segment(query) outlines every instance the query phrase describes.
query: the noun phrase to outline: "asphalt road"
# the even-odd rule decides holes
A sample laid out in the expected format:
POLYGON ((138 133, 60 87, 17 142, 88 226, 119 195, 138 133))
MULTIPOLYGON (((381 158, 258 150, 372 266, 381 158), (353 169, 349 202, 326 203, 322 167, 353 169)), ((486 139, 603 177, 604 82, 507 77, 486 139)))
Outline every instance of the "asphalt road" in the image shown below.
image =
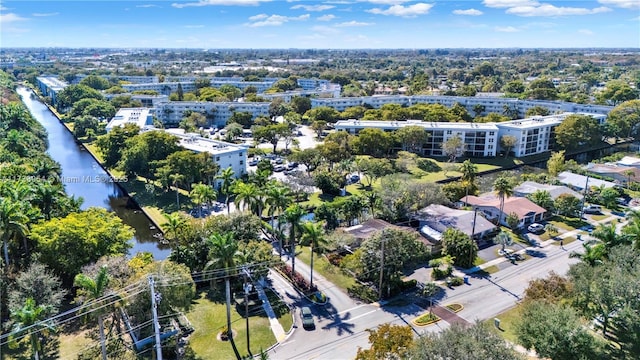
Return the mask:
MULTIPOLYGON (((358 347, 368 348, 368 330, 385 323, 411 325, 417 336, 425 332, 441 331, 449 325, 444 321, 422 328, 412 326, 410 321, 426 311, 414 304, 397 307, 385 305, 357 303, 329 282, 314 274, 314 282, 329 298, 329 302, 326 306, 313 305, 307 300, 302 298, 285 280, 276 275, 271 276, 273 285, 295 310, 295 328, 289 336, 269 353, 270 359, 352 359, 356 356, 358 347), (311 306, 316 322, 316 330, 304 330, 300 324, 299 310, 300 306, 311 306)), ((446 290, 438 301, 441 305, 460 303, 465 307, 458 315, 469 321, 489 319, 517 304, 522 298, 529 281, 536 278, 545 277, 552 270, 560 274, 565 274, 570 265, 578 260, 569 258, 569 252, 582 250, 582 242, 574 241, 562 249, 558 246, 551 245, 531 251, 527 260, 508 267, 485 278, 471 276, 470 284, 446 290)), ((297 260, 295 269, 308 278, 308 267, 297 260)))

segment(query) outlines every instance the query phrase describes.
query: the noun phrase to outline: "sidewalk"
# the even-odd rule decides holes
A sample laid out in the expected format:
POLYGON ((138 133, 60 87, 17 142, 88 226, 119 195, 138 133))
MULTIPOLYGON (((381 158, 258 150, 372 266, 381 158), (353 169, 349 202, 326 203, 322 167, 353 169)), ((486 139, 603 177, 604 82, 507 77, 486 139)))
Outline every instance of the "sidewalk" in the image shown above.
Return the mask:
POLYGON ((270 327, 278 343, 286 338, 286 333, 277 318, 264 291, 262 281, 258 281, 254 284, 259 297, 262 301, 263 307, 265 311, 269 318, 270 327))
MULTIPOLYGON (((514 254, 522 254, 528 251, 534 251, 540 248, 543 248, 547 246, 569 237, 575 237, 579 234, 585 235, 583 230, 575 229, 576 230, 568 231, 553 238, 542 242, 536 245, 527 247, 523 249, 514 252, 514 254)), ((477 266, 468 269, 456 269, 458 270, 466 275, 474 273, 510 260, 502 256, 477 266)), ((613 221, 617 219, 619 220, 618 226, 623 226, 627 221, 615 216, 610 216, 602 220, 596 221, 592 225, 596 226, 602 224, 613 221)), ((584 235, 581 240, 585 240, 584 235)))

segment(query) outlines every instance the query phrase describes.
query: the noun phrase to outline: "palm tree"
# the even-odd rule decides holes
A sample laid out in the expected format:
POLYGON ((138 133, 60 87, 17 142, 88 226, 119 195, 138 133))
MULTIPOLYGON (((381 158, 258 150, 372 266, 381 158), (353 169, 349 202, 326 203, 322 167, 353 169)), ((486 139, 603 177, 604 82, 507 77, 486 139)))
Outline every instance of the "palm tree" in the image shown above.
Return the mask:
POLYGON ((640 250, 640 223, 638 220, 634 220, 628 224, 622 229, 623 235, 627 238, 626 241, 630 243, 633 242, 636 249, 640 250))
POLYGON ((318 251, 320 254, 328 242, 324 237, 324 232, 322 223, 315 223, 307 221, 301 224, 302 233, 301 242, 302 244, 311 246, 310 247, 311 256, 310 261, 310 287, 313 288, 313 276, 314 256, 314 252, 318 251))
POLYGON ((11 312, 11 317, 14 322, 12 329, 11 337, 19 336, 21 340, 28 334, 30 341, 31 349, 35 359, 39 360, 39 353, 41 350, 40 333, 55 330, 51 321, 42 321, 50 310, 48 305, 37 305, 33 298, 27 298, 24 305, 22 307, 11 312), (20 336, 24 332, 24 336, 20 336))
POLYGON ((184 181, 185 177, 184 175, 175 173, 177 174, 171 174, 169 177, 175 188, 176 194, 176 201, 178 210, 180 208, 179 199, 179 189, 178 184, 179 186, 180 182, 184 181))
POLYGON ((593 246, 587 242, 582 244, 585 251, 583 253, 579 253, 575 251, 570 253, 569 256, 571 258, 578 258, 589 265, 594 266, 602 263, 603 259, 605 256, 605 249, 604 244, 600 243, 596 244, 593 246))
POLYGON ((558 228, 553 224, 551 223, 547 223, 544 228, 546 232, 548 232, 551 237, 555 239, 559 232, 558 228))
POLYGON ((372 218, 375 218, 376 210, 380 207, 381 201, 381 200, 377 192, 373 191, 372 191, 365 193, 365 197, 367 201, 369 209, 370 209, 372 218))
POLYGON ((630 243, 629 237, 625 236, 620 236, 617 232, 616 225, 612 223, 610 224, 602 224, 597 227, 592 233, 593 237, 599 240, 604 244, 605 250, 609 250, 615 246, 622 244, 626 244, 630 243))
MULTIPOLYGON (((277 213, 282 215, 283 211, 292 204, 293 200, 290 190, 286 186, 282 186, 276 183, 268 187, 266 191, 266 196, 265 203, 269 206, 268 213, 271 218, 271 226, 273 226, 275 215, 277 213)), ((273 233, 281 234, 282 230, 282 221, 278 220, 277 231, 273 233)), ((279 244, 280 246, 279 251, 280 257, 282 254, 282 238, 278 236, 279 244)))
POLYGON ((177 212, 171 214, 167 214, 163 213, 163 215, 167 221, 163 225, 166 234, 170 239, 175 240, 177 239, 181 231, 186 224, 186 220, 177 212))
POLYGON ((631 183, 631 179, 635 176, 635 172, 632 170, 626 170, 624 173, 625 177, 626 175, 628 180, 627 183, 627 187, 629 190, 631 183))
POLYGON ((501 246, 501 250, 503 253, 506 247, 506 246, 510 246, 513 242, 511 237, 510 234, 504 231, 500 231, 494 239, 494 243, 502 245, 501 246))
POLYGON ((289 246, 291 247, 292 271, 293 276, 295 276, 295 245, 296 237, 300 234, 301 222, 302 217, 306 214, 304 210, 297 203, 288 207, 284 212, 283 217, 289 225, 289 246))
POLYGON ((499 176, 494 183, 494 190, 496 194, 500 197, 500 210, 498 218, 498 225, 502 223, 505 197, 510 197, 513 193, 514 184, 510 179, 504 176, 499 176))
POLYGON ((6 198, 0 198, 0 238, 2 238, 5 263, 5 265, 9 265, 9 252, 8 254, 9 241, 14 240, 15 242, 19 236, 25 239, 28 232, 28 228, 27 226, 29 219, 22 211, 20 203, 12 201, 6 198))
POLYGON ((46 220, 49 220, 51 216, 52 207, 57 199, 65 195, 63 190, 58 186, 54 185, 50 182, 44 182, 38 184, 35 189, 33 203, 39 207, 44 215, 46 220))
MULTIPOLYGON (((74 285, 80 288, 79 293, 84 303, 94 301, 104 296, 108 286, 109 280, 109 276, 107 267, 103 265, 94 279, 89 276, 81 273, 76 275, 74 279, 74 285)), ((104 311, 102 307, 100 307, 96 310, 99 327, 102 358, 103 360, 107 360, 106 341, 104 331, 104 311)))
POLYGON ((468 159, 461 164, 459 169, 457 170, 462 173, 461 180, 466 181, 473 183, 475 180, 477 173, 477 166, 474 164, 468 159))
POLYGON ((227 334, 230 339, 232 338, 231 321, 231 305, 230 282, 230 275, 232 270, 235 266, 237 256, 239 255, 238 248, 238 244, 234 237, 233 233, 229 232, 221 234, 214 233, 207 239, 210 246, 210 250, 209 254, 210 260, 204 268, 207 269, 212 267, 219 268, 223 268, 225 272, 226 311, 227 313, 227 334))
POLYGON ((241 209, 246 210, 251 210, 255 215, 261 216, 262 206, 261 191, 255 184, 251 183, 245 183, 241 181, 234 182, 233 190, 235 197, 236 206, 241 209), (243 204, 240 208, 239 204, 243 204))
POLYGON ((198 208, 200 217, 202 217, 202 204, 209 204, 216 199, 217 195, 215 190, 211 186, 204 184, 200 183, 193 186, 191 191, 189 195, 192 201, 198 208))
POLYGON ((222 170, 220 174, 215 178, 222 179, 222 182, 220 190, 223 195, 225 195, 225 204, 227 208, 227 212, 229 213, 229 197, 232 192, 232 186, 235 179, 234 177, 235 175, 232 167, 228 167, 222 170))

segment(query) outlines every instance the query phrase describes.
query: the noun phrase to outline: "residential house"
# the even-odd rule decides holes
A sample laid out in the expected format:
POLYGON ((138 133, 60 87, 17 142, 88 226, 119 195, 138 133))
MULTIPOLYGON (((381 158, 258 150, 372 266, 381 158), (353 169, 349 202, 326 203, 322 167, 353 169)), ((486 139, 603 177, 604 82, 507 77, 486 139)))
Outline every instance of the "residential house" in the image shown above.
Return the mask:
POLYGON ((473 211, 454 209, 442 205, 432 204, 416 212, 411 218, 419 222, 419 232, 433 242, 439 245, 442 239, 442 234, 449 228, 457 229, 469 236, 481 242, 487 240, 497 229, 496 225, 487 220, 482 216, 477 214, 478 211, 473 211))
POLYGON ((594 164, 592 163, 587 165, 586 170, 589 172, 597 174, 603 176, 608 177, 613 179, 621 184, 626 184, 630 181, 632 182, 636 181, 640 181, 640 168, 629 166, 625 166, 614 164, 594 164))
POLYGON ((514 196, 525 197, 534 193, 537 191, 547 191, 551 196, 553 200, 557 199, 560 195, 564 194, 568 194, 573 196, 579 199, 583 199, 583 195, 577 192, 566 186, 561 185, 557 185, 541 184, 536 182, 530 181, 526 181, 513 189, 514 193, 514 196))
POLYGON ((591 188, 592 186, 599 187, 603 186, 606 188, 618 186, 615 183, 581 175, 566 171, 561 173, 557 176, 557 180, 561 183, 566 185, 578 191, 583 191, 587 188, 591 188))
POLYGON ((634 167, 639 168, 640 168, 640 158, 636 157, 629 156, 625 156, 615 164, 617 164, 617 165, 634 167))
POLYGON ((500 216, 500 198, 493 194, 485 194, 480 196, 466 196, 459 200, 466 205, 471 206, 475 209, 481 210, 486 219, 497 223, 500 217, 500 225, 509 226, 505 219, 511 214, 516 214, 519 220, 517 228, 521 228, 533 223, 543 220, 547 214, 546 210, 524 197, 505 197, 502 216, 500 216))
MULTIPOLYGON (((366 240, 383 230, 389 228, 415 233, 413 228, 394 225, 380 219, 370 219, 358 225, 344 228, 345 232, 351 235, 355 238, 355 242, 351 246, 351 248, 357 248, 366 240)), ((420 241, 424 243, 430 252, 436 252, 440 250, 438 242, 431 241, 420 234, 417 234, 420 241)))

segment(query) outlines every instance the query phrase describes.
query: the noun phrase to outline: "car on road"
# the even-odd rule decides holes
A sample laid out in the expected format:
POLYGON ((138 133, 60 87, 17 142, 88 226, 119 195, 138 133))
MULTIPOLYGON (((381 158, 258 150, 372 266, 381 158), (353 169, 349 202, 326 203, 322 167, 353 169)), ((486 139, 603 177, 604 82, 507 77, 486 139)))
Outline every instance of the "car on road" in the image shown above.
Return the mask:
POLYGON ((527 230, 532 233, 538 233, 544 231, 544 227, 543 225, 538 223, 535 223, 528 226, 527 230))
POLYGON ((274 159, 275 163, 278 164, 283 164, 283 162, 284 162, 282 158, 278 157, 274 159))
POLYGON ((583 208, 584 213, 589 214, 597 214, 601 213, 602 209, 601 206, 597 205, 588 205, 583 208))
POLYGON ((588 233, 592 233, 595 228, 593 225, 589 224, 588 224, 581 227, 580 230, 584 231, 588 233))
POLYGON ((301 318, 304 330, 305 329, 314 329, 315 327, 315 322, 310 308, 308 307, 302 307, 301 310, 301 318))
POLYGON ((285 167, 282 165, 276 165, 275 167, 274 165, 273 171, 276 172, 281 172, 285 170, 285 167))

